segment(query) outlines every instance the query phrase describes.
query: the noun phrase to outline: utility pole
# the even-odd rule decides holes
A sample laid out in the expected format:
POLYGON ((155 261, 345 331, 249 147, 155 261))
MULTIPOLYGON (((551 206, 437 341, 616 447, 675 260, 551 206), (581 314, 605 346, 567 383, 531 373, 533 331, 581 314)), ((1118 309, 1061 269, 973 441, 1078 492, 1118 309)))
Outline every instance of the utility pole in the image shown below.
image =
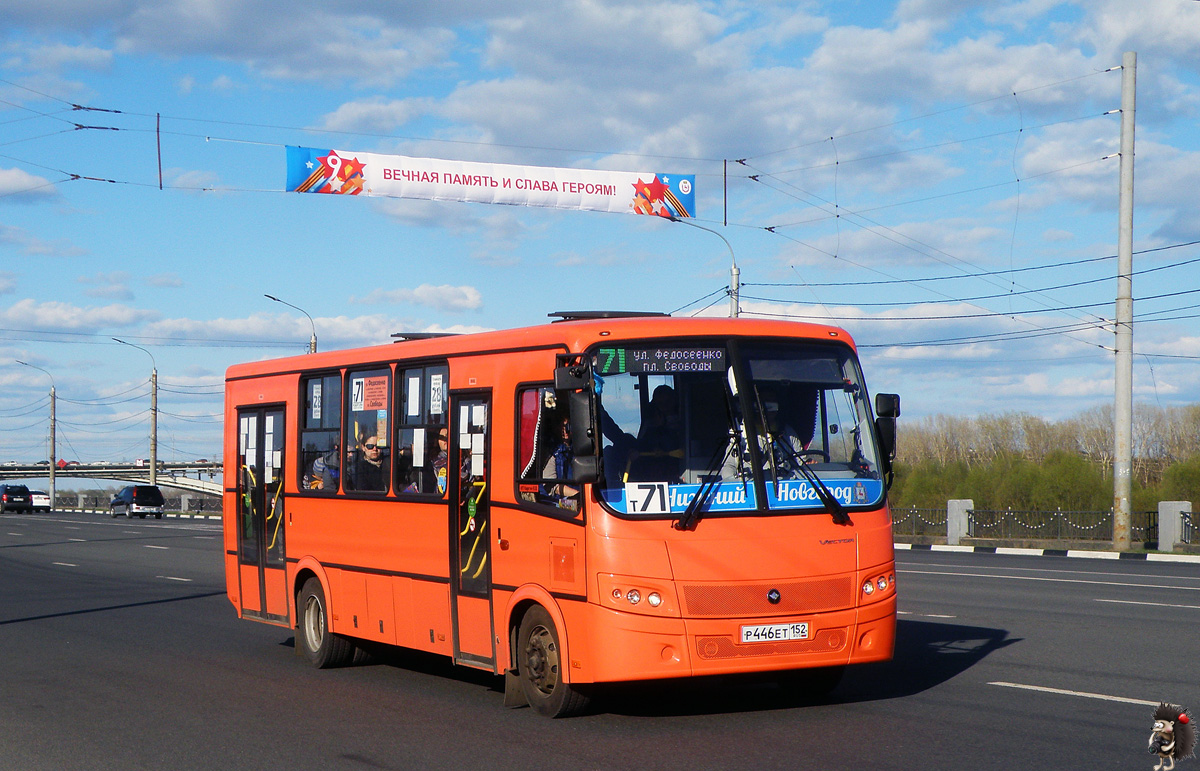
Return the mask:
POLYGON ((317 339, 315 331, 315 324, 311 316, 303 309, 288 302, 282 300, 270 294, 263 294, 266 298, 285 305, 301 312, 309 319, 312 332, 310 339, 308 354, 316 353, 317 349, 317 339))
POLYGON ((157 392, 157 369, 155 363, 152 368, 151 381, 151 423, 150 446, 150 462, 151 466, 149 484, 154 487, 157 483, 157 427, 158 423, 157 392))
POLYGON ((1120 551, 1130 550, 1131 546, 1132 426, 1132 271, 1134 148, 1136 74, 1136 52, 1125 52, 1122 61, 1122 77, 1118 249, 1118 265, 1116 311, 1116 357, 1114 423, 1114 460, 1113 549, 1120 551))
POLYGON ((731 276, 729 292, 730 298, 730 318, 738 318, 739 311, 740 271, 736 263, 736 257, 729 241, 717 231, 697 224, 689 220, 671 216, 670 221, 684 224, 716 235, 726 244, 731 256, 731 276))
POLYGON ((50 447, 49 454, 48 490, 51 510, 55 508, 56 485, 56 386, 52 375, 47 370, 17 359, 17 363, 42 371, 51 378, 50 401, 50 413, 49 436, 50 447))
POLYGON ((151 387, 151 419, 150 442, 150 464, 149 485, 157 485, 157 418, 158 414, 157 403, 157 371, 156 362, 152 354, 145 348, 114 337, 113 341, 138 349, 150 356, 152 362, 151 387))

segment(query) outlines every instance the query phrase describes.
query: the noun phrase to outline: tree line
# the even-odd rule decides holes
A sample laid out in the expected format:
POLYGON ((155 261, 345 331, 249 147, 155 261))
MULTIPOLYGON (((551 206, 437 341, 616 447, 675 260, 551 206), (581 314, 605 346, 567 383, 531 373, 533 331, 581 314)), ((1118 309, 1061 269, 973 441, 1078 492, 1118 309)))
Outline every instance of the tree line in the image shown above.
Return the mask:
MULTIPOLYGON (((895 483, 889 496, 893 507, 943 508, 949 498, 970 498, 978 509, 1055 510, 1103 511, 1112 508, 1113 406, 1104 404, 1058 422, 1021 412, 970 417, 938 416, 899 421, 895 483)), ((1133 413, 1133 475, 1132 508, 1136 511, 1156 510, 1159 500, 1187 500, 1200 512, 1200 405, 1169 407, 1138 404, 1133 413)))

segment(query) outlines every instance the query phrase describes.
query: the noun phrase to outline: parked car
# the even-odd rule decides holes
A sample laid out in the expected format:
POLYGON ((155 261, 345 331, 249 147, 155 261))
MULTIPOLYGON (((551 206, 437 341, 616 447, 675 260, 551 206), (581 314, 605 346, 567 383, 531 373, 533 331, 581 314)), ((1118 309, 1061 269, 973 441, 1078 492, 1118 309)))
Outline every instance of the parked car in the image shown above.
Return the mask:
POLYGON ((110 502, 110 514, 114 519, 121 512, 127 517, 137 516, 144 519, 148 514, 152 514, 159 519, 163 517, 164 500, 161 492, 157 486, 145 485, 133 485, 122 488, 110 502))
POLYGON ((30 490, 31 510, 35 512, 49 512, 51 509, 51 503, 49 494, 45 491, 30 490))
POLYGON ((0 484, 0 513, 6 513, 10 511, 21 511, 28 512, 32 510, 30 491, 25 485, 15 484, 0 484))

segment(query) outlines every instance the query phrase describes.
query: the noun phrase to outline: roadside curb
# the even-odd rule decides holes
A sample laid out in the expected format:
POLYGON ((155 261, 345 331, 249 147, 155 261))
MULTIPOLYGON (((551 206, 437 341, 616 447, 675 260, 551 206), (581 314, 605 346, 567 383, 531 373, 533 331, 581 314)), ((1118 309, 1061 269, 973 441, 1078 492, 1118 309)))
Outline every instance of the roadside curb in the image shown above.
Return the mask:
MULTIPOLYGON (((204 520, 213 519, 219 520, 223 516, 219 514, 167 513, 163 513, 163 518, 200 519, 204 520)), ((54 509, 50 513, 108 514, 111 513, 107 510, 97 509, 54 509)))
POLYGON ((1138 552, 1120 552, 1083 550, 1046 549, 1011 547, 894 543, 895 550, 955 552, 962 553, 990 553, 1008 555, 1085 558, 1091 559, 1130 560, 1161 562, 1200 563, 1200 555, 1138 552))

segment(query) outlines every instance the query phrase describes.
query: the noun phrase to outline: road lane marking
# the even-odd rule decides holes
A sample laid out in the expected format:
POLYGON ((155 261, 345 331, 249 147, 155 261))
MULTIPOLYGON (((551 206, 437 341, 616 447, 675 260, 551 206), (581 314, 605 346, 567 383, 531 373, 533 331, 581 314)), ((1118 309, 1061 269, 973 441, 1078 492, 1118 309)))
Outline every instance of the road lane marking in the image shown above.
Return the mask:
POLYGON ((1189 591, 1200 591, 1200 587, 1147 584, 1112 581, 1102 581, 1046 577, 1030 576, 1016 576, 944 571, 897 570, 897 573, 901 573, 961 577, 975 577, 996 579, 1072 583, 1139 588, 1169 589, 1189 591))
POLYGON ((901 611, 897 610, 897 615, 911 615, 919 617, 928 618, 949 619, 958 618, 954 615, 940 614, 927 614, 917 613, 910 611, 901 611))
POLYGON ((1034 691, 1055 694, 1134 704, 1156 707, 1160 703, 1157 701, 1151 701, 1101 694, 1053 688, 1049 687, 1005 682, 988 682, 989 685, 1034 691))
POLYGON ((179 577, 169 576, 155 576, 158 578, 174 581, 183 582, 192 582, 192 579, 179 577))
POLYGON ((68 541, 73 542, 78 542, 82 543, 84 542, 88 542, 87 539, 73 538, 69 538, 68 541))
POLYGON ((1200 605, 1193 605, 1173 604, 1152 602, 1134 601, 1096 598, 1094 601, 1101 602, 1162 607, 1185 609, 1200 609, 1200 605))
POLYGON ((166 550, 170 548, 165 546, 156 545, 144 544, 144 548, 155 549, 166 550))
POLYGON ((58 562, 54 562, 51 564, 57 566, 74 567, 78 567, 78 565, 73 563, 58 562))
MULTIPOLYGON (((1154 578, 1164 578, 1162 574, 1153 574, 1101 571, 1072 570, 1029 567, 987 566, 989 570, 998 571, 1018 571, 1051 574, 1067 574, 1089 576, 1117 576, 1125 578, 1141 577, 1154 578)), ((946 563, 911 562, 902 564, 926 567, 963 568, 963 565, 946 563)), ((1185 580, 1200 581, 1200 576, 1170 576, 1177 580, 1185 580)))

